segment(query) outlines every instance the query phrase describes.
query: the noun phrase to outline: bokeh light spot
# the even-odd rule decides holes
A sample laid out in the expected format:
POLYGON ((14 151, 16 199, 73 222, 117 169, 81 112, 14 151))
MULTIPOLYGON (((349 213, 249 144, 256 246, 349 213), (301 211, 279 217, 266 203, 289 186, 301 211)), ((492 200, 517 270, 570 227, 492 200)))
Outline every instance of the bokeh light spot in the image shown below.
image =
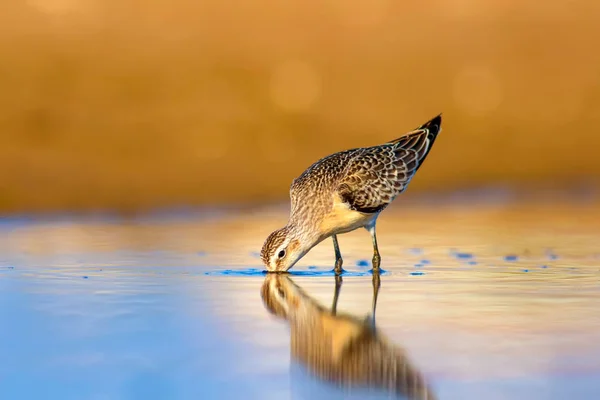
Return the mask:
POLYGON ((373 26, 381 23, 388 13, 391 0, 330 0, 330 3, 337 15, 347 24, 361 26, 373 26))
POLYGON ((496 110, 501 103, 503 98, 503 92, 501 83, 497 76, 490 68, 480 65, 469 65, 458 73, 454 81, 453 96, 458 106, 466 112, 472 115, 484 115, 496 110))
POLYGON ((315 68, 308 63, 294 60, 281 63, 275 69, 272 75, 270 87, 271 97, 272 101, 279 107, 286 111, 295 112, 300 112, 309 110, 319 99, 321 92, 321 84, 319 75, 315 68))
POLYGON ((51 15, 56 15, 58 16, 66 14, 70 12, 79 10, 85 6, 87 6, 90 0, 28 0, 29 5, 36 10, 43 13, 51 15))

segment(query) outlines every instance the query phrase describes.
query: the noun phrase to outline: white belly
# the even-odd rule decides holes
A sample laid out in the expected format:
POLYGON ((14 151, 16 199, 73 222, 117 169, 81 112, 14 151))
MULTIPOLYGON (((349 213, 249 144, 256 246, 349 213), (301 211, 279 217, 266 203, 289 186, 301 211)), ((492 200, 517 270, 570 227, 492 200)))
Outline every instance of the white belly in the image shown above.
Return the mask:
POLYGON ((351 210, 347 204, 340 201, 336 198, 333 206, 331 210, 323 219, 320 229, 324 236, 349 232, 367 225, 375 218, 377 217, 377 214, 367 214, 352 210, 351 210))

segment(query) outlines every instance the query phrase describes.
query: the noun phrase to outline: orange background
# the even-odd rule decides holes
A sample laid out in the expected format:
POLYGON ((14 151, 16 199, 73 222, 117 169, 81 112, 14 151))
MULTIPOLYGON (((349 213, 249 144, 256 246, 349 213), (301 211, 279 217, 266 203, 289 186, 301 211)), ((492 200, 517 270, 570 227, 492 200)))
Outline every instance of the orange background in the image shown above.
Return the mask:
POLYGON ((600 30, 600 3, 589 0, 541 3, 534 1, 461 1, 321 0, 171 1, 109 0, 4 0, 0 23, 0 212, 109 208, 130 210, 173 205, 287 200, 290 181, 320 157, 346 148, 376 144, 397 137, 443 111, 444 129, 425 165, 411 184, 409 192, 449 190, 499 184, 518 187, 563 186, 588 180, 597 185, 600 174, 600 52, 596 51, 600 30))

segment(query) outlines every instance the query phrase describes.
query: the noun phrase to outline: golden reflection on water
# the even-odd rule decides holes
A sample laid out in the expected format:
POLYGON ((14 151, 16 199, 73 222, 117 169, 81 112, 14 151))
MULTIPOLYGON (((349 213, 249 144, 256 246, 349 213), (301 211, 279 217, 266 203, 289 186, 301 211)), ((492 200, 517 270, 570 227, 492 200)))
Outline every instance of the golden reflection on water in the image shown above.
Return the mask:
MULTIPOLYGON (((378 237, 383 259, 389 266, 411 264, 415 257, 406 251, 413 248, 421 248, 432 261, 454 262, 447 254, 453 249, 475 253, 477 260, 497 265, 505 254, 515 254, 526 260, 546 256, 548 249, 560 254, 560 259, 581 260, 600 256, 600 249, 597 245, 600 231, 600 205, 596 203, 524 204, 421 206, 413 204, 404 204, 400 201, 384 212, 378 220, 378 237)), ((210 259, 228 265, 242 264, 251 265, 258 263, 252 253, 259 251, 266 236, 274 229, 287 223, 288 205, 225 212, 207 211, 194 215, 175 216, 171 219, 125 219, 110 223, 100 219, 61 221, 10 226, 0 232, 2 239, 0 250, 20 251, 42 255, 60 252, 109 252, 123 250, 142 251, 205 252, 210 259)), ((342 254, 351 263, 357 259, 369 259, 370 241, 366 231, 359 230, 339 237, 342 254)), ((331 242, 327 240, 314 248, 298 265, 299 269, 314 264, 327 265, 333 263, 331 242)))
MULTIPOLYGON (((378 234, 383 269, 389 272, 382 276, 377 311, 377 324, 393 341, 406 347, 425 376, 477 379, 521 377, 542 374, 600 371, 600 350, 596 343, 600 333, 600 206, 589 203, 536 203, 432 206, 398 202, 380 216, 378 234), (456 253, 470 254, 472 258, 458 258, 456 253), (505 260, 508 255, 518 256, 516 261, 505 260), (410 275, 419 270, 423 275, 410 275)), ((287 334, 262 306, 259 292, 263 277, 207 276, 203 272, 230 269, 262 268, 257 253, 269 232, 286 223, 288 210, 285 206, 185 216, 168 220, 152 219, 123 221, 51 222, 26 225, 5 225, 0 232, 0 264, 23 262, 33 275, 41 266, 64 270, 91 265, 108 267, 96 274, 109 278, 112 273, 135 280, 130 267, 187 267, 187 272, 169 277, 182 284, 182 307, 199 297, 208 299, 210 307, 190 308, 189 312, 201 319, 210 313, 218 317, 246 343, 264 348, 266 353, 289 346, 287 334)), ((371 277, 346 277, 337 310, 362 316, 371 309, 371 277)), ((368 270, 357 265, 358 260, 370 260, 371 246, 367 231, 357 231, 338 237, 347 270, 368 270)), ((293 280, 316 301, 330 304, 334 278, 299 276, 293 280)), ((331 242, 327 240, 313 249, 295 268, 303 271, 313 264, 320 269, 332 269, 334 258, 331 242)), ((289 360, 267 358, 260 368, 279 368, 289 360)))
POLYGON ((337 276, 332 308, 323 306, 299 286, 287 275, 268 274, 261 288, 261 296, 267 311, 287 321, 291 332, 290 342, 292 359, 307 368, 314 376, 345 389, 366 388, 385 391, 413 399, 434 400, 436 397, 420 372, 412 363, 409 356, 403 348, 389 341, 383 333, 375 325, 375 310, 379 285, 379 275, 373 275, 373 309, 368 317, 336 312, 343 279, 337 276))

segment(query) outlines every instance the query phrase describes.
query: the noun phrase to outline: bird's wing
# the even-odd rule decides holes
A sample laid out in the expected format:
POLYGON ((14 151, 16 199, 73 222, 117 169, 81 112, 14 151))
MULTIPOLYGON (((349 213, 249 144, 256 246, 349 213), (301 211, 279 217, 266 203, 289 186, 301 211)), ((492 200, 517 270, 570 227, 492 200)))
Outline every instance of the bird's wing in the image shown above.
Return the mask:
POLYGON ((291 202, 292 213, 296 212, 309 204, 313 206, 316 202, 323 201, 329 201, 329 198, 321 198, 313 195, 329 190, 332 182, 334 183, 339 177, 343 175, 349 162, 358 153, 363 149, 351 149, 329 155, 321 159, 313 164, 303 172, 300 176, 293 180, 289 190, 291 202))
POLYGON ((395 140, 380 146, 376 146, 364 149, 349 161, 344 176, 340 181, 337 191, 343 201, 347 202, 352 209, 366 213, 375 213, 381 211, 391 203, 395 197, 404 191, 427 155, 435 137, 428 128, 419 128, 395 140))

